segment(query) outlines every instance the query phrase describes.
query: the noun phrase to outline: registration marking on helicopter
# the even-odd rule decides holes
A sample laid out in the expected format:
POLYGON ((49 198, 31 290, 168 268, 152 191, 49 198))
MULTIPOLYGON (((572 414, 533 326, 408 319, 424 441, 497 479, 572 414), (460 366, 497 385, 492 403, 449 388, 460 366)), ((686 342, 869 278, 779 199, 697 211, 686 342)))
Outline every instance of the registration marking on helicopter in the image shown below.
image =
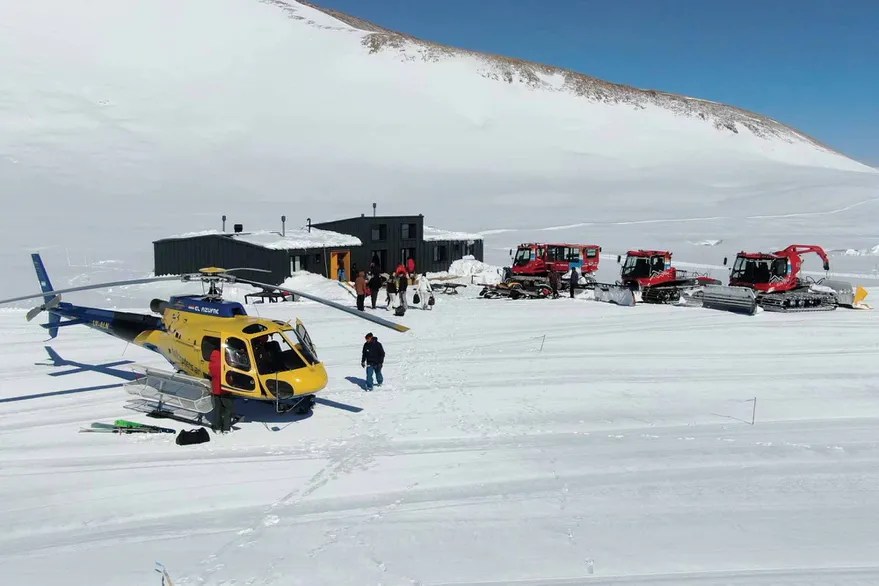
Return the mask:
POLYGON ((93 327, 99 328, 105 330, 110 330, 110 326, 109 322, 94 320, 89 324, 93 327))
POLYGON ((203 306, 189 305, 185 309, 190 311, 215 315, 219 315, 220 311, 218 307, 207 307, 203 306))

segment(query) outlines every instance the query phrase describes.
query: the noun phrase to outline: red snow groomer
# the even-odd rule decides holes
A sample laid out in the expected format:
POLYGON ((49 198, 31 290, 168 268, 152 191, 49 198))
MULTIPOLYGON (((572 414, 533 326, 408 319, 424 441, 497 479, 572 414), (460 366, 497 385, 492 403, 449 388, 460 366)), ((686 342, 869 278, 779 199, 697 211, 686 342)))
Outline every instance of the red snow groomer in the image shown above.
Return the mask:
POLYGON ((699 294, 705 285, 721 285, 720 281, 711 277, 677 269, 671 265, 672 253, 668 251, 644 250, 628 250, 621 271, 621 283, 635 292, 640 292, 640 300, 645 303, 666 304, 680 304, 682 297, 686 303, 699 294))
POLYGON ((550 269, 554 270, 560 277, 560 288, 567 288, 568 283, 561 277, 575 267, 587 282, 594 280, 591 275, 597 271, 599 265, 601 249, 600 245, 588 244, 522 243, 518 247, 507 276, 507 281, 518 282, 527 287, 535 288, 547 285, 550 269))
POLYGON ((768 311, 783 312, 834 311, 838 306, 857 307, 867 293, 859 287, 857 300, 851 283, 823 278, 816 281, 811 279, 801 279, 802 254, 815 253, 822 259, 824 271, 829 271, 829 258, 822 247, 814 245, 791 245, 784 249, 771 253, 759 253, 739 252, 730 273, 729 286, 706 287, 703 296, 703 307, 754 315, 758 306, 768 311))
POLYGON ((593 244, 541 243, 523 243, 518 246, 511 266, 505 268, 504 281, 498 285, 486 286, 480 294, 486 298, 508 297, 516 299, 523 298, 544 298, 550 295, 549 275, 551 268, 559 275, 559 290, 567 289, 571 281, 565 276, 574 266, 580 274, 579 283, 580 287, 588 287, 596 281, 592 275, 598 269, 601 247, 593 244))

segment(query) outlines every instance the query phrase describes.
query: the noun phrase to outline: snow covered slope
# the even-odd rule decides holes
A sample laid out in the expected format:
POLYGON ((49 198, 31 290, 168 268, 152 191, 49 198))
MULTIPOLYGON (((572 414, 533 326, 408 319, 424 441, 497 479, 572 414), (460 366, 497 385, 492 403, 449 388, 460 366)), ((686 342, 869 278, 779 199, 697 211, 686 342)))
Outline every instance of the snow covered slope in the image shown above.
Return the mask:
MULTIPOLYGON (((169 234, 219 228, 221 213, 250 230, 277 229, 279 216, 286 213, 293 226, 366 212, 374 200, 382 213, 424 213, 429 223, 455 230, 515 229, 514 233, 490 235, 489 257, 537 229, 575 223, 709 219, 685 225, 694 235, 681 238, 666 232, 668 244, 705 238, 731 239, 730 231, 755 236, 794 227, 813 239, 824 218, 805 221, 774 220, 771 226, 742 226, 742 216, 822 213, 860 204, 844 217, 846 229, 824 245, 865 250, 879 244, 874 231, 879 174, 765 117, 710 102, 617 86, 565 71, 440 47, 382 31, 366 23, 292 2, 246 0, 136 1, 96 0, 85 6, 59 0, 36 2, 0 0, 0 170, 5 220, 0 236, 0 256, 7 276, 0 285, 0 295, 17 292, 30 270, 27 253, 40 248, 61 283, 112 266, 114 278, 151 270, 151 241, 169 234), (711 224, 719 217, 731 219, 729 229, 711 224)), ((640 231, 617 227, 600 242, 608 246, 634 246, 640 231)), ((555 236, 578 240, 587 238, 582 228, 555 236)))
POLYGON ((879 454, 876 337, 879 313, 841 310, 820 314, 739 316, 717 311, 644 305, 630 308, 570 299, 529 302, 484 301, 469 287, 459 296, 440 295, 433 311, 412 310, 402 319, 414 329, 404 334, 376 332, 387 350, 386 384, 369 394, 360 390, 359 348, 364 322, 311 303, 261 305, 259 314, 285 320, 297 314, 307 325, 330 374, 330 384, 311 418, 278 417, 270 405, 235 404, 248 417, 239 430, 198 446, 175 446, 173 436, 123 437, 78 433, 80 426, 121 417, 150 421, 122 408, 125 395, 113 373, 127 372, 127 360, 167 368, 161 357, 86 328, 70 327, 45 350, 44 333, 19 310, 0 312, 0 572, 8 584, 158 585, 152 562, 165 562, 179 586, 489 584, 874 585, 878 579, 879 454))

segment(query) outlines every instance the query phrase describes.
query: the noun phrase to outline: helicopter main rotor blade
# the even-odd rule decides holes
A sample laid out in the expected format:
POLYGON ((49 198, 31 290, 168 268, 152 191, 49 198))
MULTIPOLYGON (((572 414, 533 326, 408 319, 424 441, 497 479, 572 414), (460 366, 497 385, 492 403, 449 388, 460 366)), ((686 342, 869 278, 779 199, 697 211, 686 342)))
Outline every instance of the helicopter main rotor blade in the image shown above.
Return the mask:
POLYGON ((299 291, 278 286, 239 278, 236 282, 249 284, 260 287, 273 289, 299 296, 328 306, 345 312, 360 318, 400 332, 404 332, 410 329, 406 326, 363 312, 351 307, 344 305, 310 294, 299 291))
POLYGON ((47 296, 78 291, 82 291, 115 286, 119 286, 148 283, 162 281, 181 280, 181 275, 156 277, 119 281, 69 288, 42 292, 35 294, 0 300, 1 304, 47 296))
POLYGON ((264 269, 247 267, 235 267, 237 268, 224 269, 224 272, 243 271, 247 271, 267 273, 271 273, 272 271, 264 269))

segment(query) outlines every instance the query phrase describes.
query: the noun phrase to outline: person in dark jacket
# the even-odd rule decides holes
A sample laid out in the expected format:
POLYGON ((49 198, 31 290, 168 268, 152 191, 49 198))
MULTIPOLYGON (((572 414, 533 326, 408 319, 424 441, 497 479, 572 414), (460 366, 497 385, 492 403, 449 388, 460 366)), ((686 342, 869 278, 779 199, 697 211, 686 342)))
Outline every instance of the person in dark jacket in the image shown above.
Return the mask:
POLYGON ((375 375, 377 385, 381 386, 383 382, 382 368, 385 355, 383 347, 376 337, 371 332, 365 335, 366 341, 363 346, 362 355, 361 366, 366 368, 366 390, 373 390, 373 375, 375 375))
POLYGON ((375 309, 379 292, 383 285, 382 279, 380 274, 376 270, 371 276, 367 284, 370 291, 371 305, 372 309, 375 309))
POLYGON ((575 290, 579 283, 579 274, 576 267, 572 266, 570 275, 569 280, 570 298, 574 298, 575 294, 575 290))
POLYGON ((404 272, 398 276, 398 288, 400 303, 404 309, 408 309, 408 304, 406 291, 407 291, 409 280, 408 275, 404 272))
POLYGON ((398 294, 397 283, 397 279, 395 276, 391 275, 386 284, 386 309, 394 309, 397 305, 397 298, 398 294))
POLYGON ((552 298, 558 298, 559 277, 558 273, 553 269, 555 268, 550 268, 548 276, 549 284, 552 291, 552 298))
POLYGON ((209 377, 211 381, 211 389, 214 420, 212 424, 212 429, 224 433, 230 431, 232 415, 233 399, 227 392, 222 389, 221 358, 221 354, 219 349, 215 349, 210 353, 209 366, 209 377))

